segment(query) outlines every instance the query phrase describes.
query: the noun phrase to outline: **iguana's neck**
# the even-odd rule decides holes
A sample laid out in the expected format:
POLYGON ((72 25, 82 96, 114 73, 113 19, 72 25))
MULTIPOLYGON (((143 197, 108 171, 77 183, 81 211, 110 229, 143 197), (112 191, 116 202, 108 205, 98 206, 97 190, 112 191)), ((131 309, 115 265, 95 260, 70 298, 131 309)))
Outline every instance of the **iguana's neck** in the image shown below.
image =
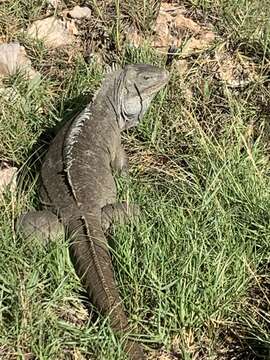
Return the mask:
POLYGON ((93 110, 102 113, 100 114, 109 113, 110 117, 114 116, 120 130, 124 128, 124 119, 122 119, 121 106, 121 100, 123 93, 125 89, 124 84, 124 74, 122 70, 118 70, 108 74, 103 82, 101 87, 95 95, 93 100, 92 105, 93 110))

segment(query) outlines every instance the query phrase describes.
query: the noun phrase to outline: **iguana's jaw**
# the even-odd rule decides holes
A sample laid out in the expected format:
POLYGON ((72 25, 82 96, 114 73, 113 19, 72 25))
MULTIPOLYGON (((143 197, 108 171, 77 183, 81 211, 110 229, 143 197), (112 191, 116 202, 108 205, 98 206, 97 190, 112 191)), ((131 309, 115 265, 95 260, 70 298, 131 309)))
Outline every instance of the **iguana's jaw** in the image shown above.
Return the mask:
POLYGON ((137 122, 133 125, 135 125, 140 122, 144 115, 148 109, 152 100, 158 92, 160 90, 168 83, 169 79, 169 72, 166 70, 161 70, 160 68, 160 72, 157 75, 157 77, 158 81, 157 81, 147 88, 144 89, 141 95, 142 105, 141 111, 137 119, 137 122))
POLYGON ((169 79, 169 72, 166 70, 162 70, 158 75, 158 81, 148 88, 144 89, 143 93, 141 94, 142 98, 143 96, 152 98, 152 97, 168 83, 169 79))

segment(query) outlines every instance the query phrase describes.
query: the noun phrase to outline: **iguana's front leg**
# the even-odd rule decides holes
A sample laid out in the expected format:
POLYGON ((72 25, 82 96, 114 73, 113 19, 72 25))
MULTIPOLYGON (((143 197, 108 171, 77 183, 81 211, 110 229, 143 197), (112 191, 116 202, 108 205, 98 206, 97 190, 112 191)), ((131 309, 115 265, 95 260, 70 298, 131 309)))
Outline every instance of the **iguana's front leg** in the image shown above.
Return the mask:
POLYGON ((35 237, 43 241, 43 242, 47 242, 59 236, 64 233, 64 227, 59 221, 57 216, 51 212, 47 210, 40 211, 31 211, 27 213, 22 215, 17 219, 16 226, 16 230, 21 233, 25 237, 35 237))
POLYGON ((116 171, 122 173, 127 173, 128 171, 128 159, 125 151, 121 144, 120 144, 115 155, 115 158, 112 160, 111 165, 114 171, 116 171))

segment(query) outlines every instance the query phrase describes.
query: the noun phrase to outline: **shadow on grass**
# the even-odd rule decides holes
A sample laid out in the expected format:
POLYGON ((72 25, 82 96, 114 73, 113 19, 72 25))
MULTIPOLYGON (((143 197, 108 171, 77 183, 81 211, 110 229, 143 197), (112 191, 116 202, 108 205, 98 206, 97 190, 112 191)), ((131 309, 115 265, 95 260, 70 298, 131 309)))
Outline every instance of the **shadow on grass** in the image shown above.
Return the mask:
POLYGON ((91 93, 72 98, 63 103, 59 103, 56 107, 56 113, 60 115, 62 121, 58 123, 54 126, 49 128, 46 128, 42 134, 38 138, 36 142, 32 148, 30 148, 27 158, 28 159, 22 167, 18 177, 18 181, 26 192, 28 187, 34 180, 34 179, 38 178, 43 160, 44 157, 48 149, 50 144, 56 135, 59 130, 66 122, 70 121, 76 117, 85 107, 91 100, 91 93))
MULTIPOLYGON (((68 99, 64 104, 62 103, 56 106, 56 112, 60 114, 62 121, 58 123, 54 126, 50 128, 48 128, 41 134, 33 148, 30 150, 29 155, 33 154, 37 154, 37 156, 44 154, 47 150, 51 142, 59 130, 66 122, 70 121, 76 117, 86 106, 91 100, 91 94, 85 94, 74 98, 68 99)), ((43 160, 41 155, 40 160, 43 160)))
MULTIPOLYGON (((235 325, 228 327, 221 328, 219 331, 215 352, 218 356, 214 359, 227 360, 270 360, 270 344, 269 340, 270 328, 270 281, 269 274, 270 264, 267 265, 268 270, 264 267, 263 275, 259 275, 256 279, 256 283, 251 286, 238 321, 235 325)), ((205 351, 201 351, 201 359, 206 359, 205 355, 205 351)))

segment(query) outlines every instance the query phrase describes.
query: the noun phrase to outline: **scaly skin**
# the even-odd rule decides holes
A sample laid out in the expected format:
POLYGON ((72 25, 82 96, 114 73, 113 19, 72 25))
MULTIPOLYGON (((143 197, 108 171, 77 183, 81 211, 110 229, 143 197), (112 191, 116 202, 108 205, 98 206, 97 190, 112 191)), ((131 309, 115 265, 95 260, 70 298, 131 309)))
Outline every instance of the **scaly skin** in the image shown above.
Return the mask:
MULTIPOLYGON (((42 167, 40 196, 45 209, 55 214, 60 218, 72 239, 70 249, 75 268, 92 301, 102 313, 109 317, 111 326, 116 332, 124 333, 128 331, 128 321, 115 283, 110 254, 107 245, 107 241, 102 228, 105 219, 114 218, 114 213, 127 212, 127 208, 116 203, 116 186, 111 170, 123 170, 126 166, 126 158, 121 143, 120 132, 137 124, 141 119, 154 96, 168 81, 168 72, 150 65, 128 65, 123 69, 110 73, 104 81, 93 101, 75 120, 64 125, 50 146, 42 167)), ((140 344, 127 340, 124 346, 131 360, 143 360, 144 356, 140 344)), ((22 227, 31 222, 31 217, 24 216, 22 227)), ((44 215, 41 211, 39 218, 43 219, 44 215)))

